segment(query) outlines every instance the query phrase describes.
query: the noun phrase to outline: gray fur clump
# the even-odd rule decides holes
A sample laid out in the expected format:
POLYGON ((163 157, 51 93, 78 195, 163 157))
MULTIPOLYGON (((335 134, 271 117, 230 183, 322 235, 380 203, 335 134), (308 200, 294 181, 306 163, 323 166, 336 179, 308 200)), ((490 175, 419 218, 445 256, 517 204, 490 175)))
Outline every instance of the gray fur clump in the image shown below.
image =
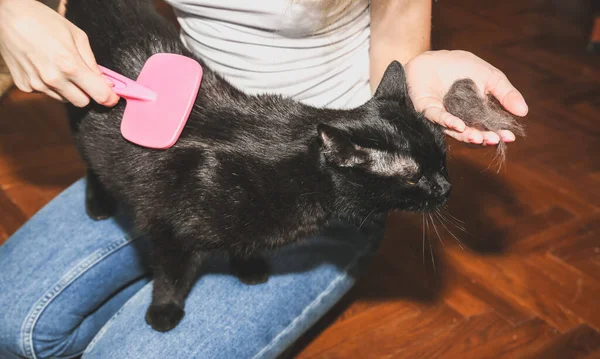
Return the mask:
MULTIPOLYGON (((519 122, 507 111, 503 107, 493 95, 487 93, 486 97, 481 96, 474 82, 470 79, 465 79, 457 80, 452 86, 444 98, 444 104, 448 112, 464 121, 466 125, 484 131, 498 132, 500 130, 510 130, 517 136, 525 137, 525 131, 523 125, 519 122)), ((506 159, 507 145, 501 138, 496 151, 496 159, 499 170, 506 159)))

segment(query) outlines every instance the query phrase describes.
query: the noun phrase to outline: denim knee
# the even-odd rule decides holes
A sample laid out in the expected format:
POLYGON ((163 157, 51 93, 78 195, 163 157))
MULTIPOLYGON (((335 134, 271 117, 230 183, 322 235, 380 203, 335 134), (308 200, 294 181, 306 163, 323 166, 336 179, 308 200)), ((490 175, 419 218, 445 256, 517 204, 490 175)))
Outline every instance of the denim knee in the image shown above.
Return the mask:
POLYGON ((45 206, 0 247, 0 358, 21 358, 66 357, 82 352, 100 328, 148 279, 149 241, 129 231, 127 226, 115 218, 102 221, 93 221, 86 214, 84 206, 85 200, 85 182, 81 180, 76 182, 45 206))
POLYGON ((121 306, 150 280, 145 266, 138 262, 132 252, 137 250, 131 245, 131 240, 124 239, 110 244, 102 250, 96 251, 80 260, 76 265, 64 268, 64 273, 49 273, 41 280, 29 282, 25 279, 19 280, 19 276, 10 265, 10 260, 2 262, 3 252, 0 246, 0 273, 7 278, 0 278, 1 287, 0 296, 0 358, 65 358, 82 353, 94 336, 121 306), (4 280, 11 277, 16 280, 4 280))

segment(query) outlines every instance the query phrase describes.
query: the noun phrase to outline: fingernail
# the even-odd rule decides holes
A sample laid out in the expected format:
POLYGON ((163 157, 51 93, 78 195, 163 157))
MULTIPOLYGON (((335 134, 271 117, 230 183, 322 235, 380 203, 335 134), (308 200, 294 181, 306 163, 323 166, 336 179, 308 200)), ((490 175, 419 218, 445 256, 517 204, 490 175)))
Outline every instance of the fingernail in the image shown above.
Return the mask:
POLYGON ((515 135, 511 133, 505 133, 507 134, 503 134, 502 138, 504 142, 511 142, 516 140, 515 135))
POLYGON ((470 136, 468 139, 469 142, 476 144, 480 144, 484 141, 483 140, 481 137, 477 136, 470 136))
POLYGON ((499 138, 491 137, 493 138, 488 138, 486 139, 486 143, 489 145, 494 145, 498 144, 499 140, 499 138))
POLYGON ((528 113, 528 108, 527 104, 523 102, 519 107, 519 110, 523 117, 524 116, 528 113))
POLYGON ((116 105, 119 101, 119 96, 113 93, 110 97, 109 100, 104 103, 105 106, 112 107, 116 105))
POLYGON ((522 95, 518 92, 517 100, 516 102, 518 103, 517 108, 518 112, 523 116, 528 112, 528 106, 525 100, 522 95))

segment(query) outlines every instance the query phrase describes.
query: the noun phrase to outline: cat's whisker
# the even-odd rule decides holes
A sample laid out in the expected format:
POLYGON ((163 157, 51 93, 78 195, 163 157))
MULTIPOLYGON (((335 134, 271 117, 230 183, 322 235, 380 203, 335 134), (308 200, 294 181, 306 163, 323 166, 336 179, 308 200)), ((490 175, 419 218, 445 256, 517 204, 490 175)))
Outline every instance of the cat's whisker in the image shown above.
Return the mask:
POLYGON ((446 213, 447 215, 447 209, 442 209, 446 211, 445 213, 443 212, 441 211, 443 210, 438 210, 437 213, 439 214, 440 218, 444 219, 444 220, 453 224, 454 225, 455 223, 454 222, 450 222, 445 214, 446 213))
POLYGON ((422 213, 422 237, 423 235, 422 244, 422 251, 423 265, 425 265, 425 215, 426 214, 422 213))
POLYGON ((429 223, 427 219, 427 216, 424 217, 427 225, 427 240, 429 245, 431 258, 434 271, 436 270, 435 262, 432 248, 431 241, 428 234, 429 230, 429 223))
POLYGON ((447 223, 452 225, 459 229, 468 234, 470 234, 460 222, 465 223, 452 216, 446 209, 446 213, 439 212, 441 218, 445 220, 446 222, 447 223))
POLYGON ((446 224, 454 227, 458 229, 464 233, 470 236, 472 236, 473 235, 469 232, 463 227, 456 223, 451 221, 446 217, 442 214, 440 212, 440 217, 446 224))
POLYGON ((358 230, 360 230, 367 220, 369 216, 375 212, 375 209, 368 213, 368 214, 365 218, 361 223, 359 227, 358 226, 358 230))
POLYGON ((308 193, 303 193, 298 196, 299 197, 307 196, 315 194, 319 194, 321 192, 306 192, 308 193))
POLYGON ((437 229, 437 227, 435 223, 434 219, 431 214, 430 212, 429 214, 428 214, 431 221, 433 227, 437 235, 440 242, 445 249, 445 245, 437 229))
POLYGON ((452 225, 466 232, 466 229, 462 225, 455 221, 451 221, 448 217, 443 214, 445 213, 439 212, 440 217, 447 223, 452 225))
POLYGON ((358 188, 364 187, 362 185, 352 181, 348 180, 348 184, 349 183, 353 185, 358 188))
POLYGON ((436 270, 435 262, 434 258, 433 251, 431 243, 431 241, 428 236, 428 241, 430 249, 430 251, 432 262, 433 268, 435 272, 436 270))
POLYGON ((448 210, 448 208, 446 208, 446 212, 445 213, 450 217, 456 221, 464 225, 465 223, 465 222, 452 215, 448 210))
POLYGON ((439 212, 436 212, 437 215, 440 220, 441 225, 442 224, 449 234, 451 234, 456 240, 459 246, 462 250, 465 250, 464 245, 453 232, 449 230, 449 229, 446 225, 441 219, 440 214, 439 212))

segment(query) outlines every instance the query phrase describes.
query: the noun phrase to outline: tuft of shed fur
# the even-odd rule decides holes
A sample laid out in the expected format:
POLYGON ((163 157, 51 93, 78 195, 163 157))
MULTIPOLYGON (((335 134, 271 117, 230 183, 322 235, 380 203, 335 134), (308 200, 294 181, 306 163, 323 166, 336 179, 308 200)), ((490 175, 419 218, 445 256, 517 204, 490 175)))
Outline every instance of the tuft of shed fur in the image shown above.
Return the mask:
MULTIPOLYGON (((500 130, 510 130, 516 135, 523 137, 525 136, 525 131, 523 125, 518 121, 507 111, 503 107, 493 95, 488 94, 484 97, 480 95, 476 85, 471 79, 467 78, 455 81, 443 100, 445 106, 448 112, 464 121, 469 126, 481 130, 497 132, 500 130)), ((506 159, 507 145, 501 138, 497 146, 495 159, 498 165, 498 171, 502 166, 506 159)))

